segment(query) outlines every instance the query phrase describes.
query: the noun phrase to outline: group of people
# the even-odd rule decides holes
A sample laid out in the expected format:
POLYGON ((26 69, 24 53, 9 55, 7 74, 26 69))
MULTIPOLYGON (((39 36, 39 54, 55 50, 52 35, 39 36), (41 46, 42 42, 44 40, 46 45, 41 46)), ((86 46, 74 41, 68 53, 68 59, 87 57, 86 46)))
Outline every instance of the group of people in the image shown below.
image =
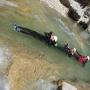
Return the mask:
POLYGON ((70 48, 67 42, 64 46, 64 49, 66 53, 67 53, 69 57, 74 56, 84 67, 86 63, 86 62, 90 60, 90 57, 88 56, 82 55, 75 49, 77 48, 70 48))
MULTIPOLYGON (((86 62, 90 60, 90 57, 88 56, 81 55, 76 49, 77 48, 70 48, 68 43, 67 43, 65 44, 64 44, 63 48, 68 55, 70 57, 74 56, 84 67, 86 63, 86 62)), ((55 46, 56 48, 57 44, 58 38, 56 35, 55 36, 53 32, 48 32, 50 33, 45 34, 47 38, 48 42, 50 46, 55 46)))
MULTIPOLYGON (((68 43, 64 44, 63 48, 68 55, 70 57, 74 56, 84 67, 86 63, 86 62, 90 60, 90 57, 88 56, 80 55, 82 54, 78 53, 79 52, 75 49, 77 48, 70 48, 68 43)), ((45 31, 44 35, 45 33, 45 36, 47 43, 51 46, 57 47, 58 43, 57 45, 58 37, 52 32, 46 33, 45 31)), ((14 24, 15 30, 15 31, 20 32, 21 30, 21 28, 19 26, 15 25, 14 24)))

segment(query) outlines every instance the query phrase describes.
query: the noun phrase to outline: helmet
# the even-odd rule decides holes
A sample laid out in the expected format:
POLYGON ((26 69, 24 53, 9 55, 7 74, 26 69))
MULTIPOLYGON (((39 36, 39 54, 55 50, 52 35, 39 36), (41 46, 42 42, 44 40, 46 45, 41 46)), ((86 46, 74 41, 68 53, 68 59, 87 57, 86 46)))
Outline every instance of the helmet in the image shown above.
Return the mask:
POLYGON ((57 42, 58 38, 59 37, 55 36, 54 37, 55 42, 57 42))
POLYGON ((90 57, 88 56, 87 55, 87 59, 90 60, 90 57))

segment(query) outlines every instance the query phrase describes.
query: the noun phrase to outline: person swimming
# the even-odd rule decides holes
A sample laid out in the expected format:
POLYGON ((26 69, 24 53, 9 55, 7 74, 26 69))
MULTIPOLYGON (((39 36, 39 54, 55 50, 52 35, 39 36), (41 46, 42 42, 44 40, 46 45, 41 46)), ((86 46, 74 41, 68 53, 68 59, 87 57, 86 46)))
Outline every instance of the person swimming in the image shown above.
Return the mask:
POLYGON ((45 35, 47 39, 46 41, 48 42, 50 46, 55 46, 56 48, 57 44, 58 38, 56 35, 55 36, 53 32, 48 32, 50 33, 45 33, 45 35))
POLYGON ((54 46, 57 46, 58 37, 52 33, 50 37, 50 44, 54 46))
POLYGON ((21 27, 15 24, 14 27, 14 28, 16 32, 20 32, 21 31, 21 27))
POLYGON ((90 58, 89 56, 80 55, 78 59, 80 63, 81 63, 84 67, 87 62, 88 60, 89 62, 90 58))
POLYGON ((77 51, 76 48, 70 48, 68 43, 65 43, 63 47, 64 47, 65 52, 67 53, 69 57, 73 56, 76 52, 77 51))

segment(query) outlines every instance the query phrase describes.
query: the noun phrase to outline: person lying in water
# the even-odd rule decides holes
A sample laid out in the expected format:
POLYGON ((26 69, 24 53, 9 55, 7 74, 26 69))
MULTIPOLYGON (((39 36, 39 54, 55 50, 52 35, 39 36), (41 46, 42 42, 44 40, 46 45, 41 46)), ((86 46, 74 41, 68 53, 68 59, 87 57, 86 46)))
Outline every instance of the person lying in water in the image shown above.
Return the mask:
POLYGON ((68 54, 68 52, 70 48, 69 49, 69 44, 67 43, 66 42, 63 46, 65 52, 68 54))
POLYGON ((76 52, 77 51, 76 48, 70 48, 68 43, 66 43, 65 45, 64 43, 64 48, 66 53, 67 53, 69 57, 73 56, 76 52))
POLYGON ((69 54, 70 58, 72 55, 73 57, 76 52, 76 48, 70 48, 69 50, 69 54))
POLYGON ((52 33, 50 32, 51 33, 50 40, 50 44, 54 46, 57 46, 58 37, 55 35, 54 35, 53 31, 52 33))
POLYGON ((84 67, 87 62, 88 60, 89 62, 90 58, 89 56, 79 55, 78 59, 80 63, 81 63, 84 67))
POLYGON ((20 26, 19 26, 15 24, 14 27, 14 28, 16 32, 20 32, 21 30, 20 26))
POLYGON ((53 32, 48 32, 50 33, 45 33, 45 34, 47 38, 47 40, 50 46, 57 46, 58 37, 56 35, 55 36, 53 32))

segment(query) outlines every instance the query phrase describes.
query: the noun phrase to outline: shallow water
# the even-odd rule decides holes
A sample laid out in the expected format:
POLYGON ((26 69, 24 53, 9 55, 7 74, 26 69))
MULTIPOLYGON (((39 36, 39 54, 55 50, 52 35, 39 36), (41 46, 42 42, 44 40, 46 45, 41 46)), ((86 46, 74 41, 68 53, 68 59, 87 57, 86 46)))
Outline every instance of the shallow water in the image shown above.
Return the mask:
MULTIPOLYGON (((75 80, 79 80, 90 81, 90 72, 89 70, 90 66, 90 62, 87 63, 85 67, 82 67, 74 58, 70 58, 64 53, 61 50, 50 47, 44 43, 37 39, 31 36, 17 32, 14 31, 13 24, 15 24, 15 23, 20 25, 31 29, 43 34, 43 32, 47 32, 52 31, 57 35, 59 39, 58 41, 58 45, 61 45, 66 42, 70 43, 71 48, 72 47, 76 47, 79 52, 86 55, 90 55, 90 46, 89 37, 88 39, 80 37, 82 36, 82 31, 73 23, 72 23, 63 17, 59 16, 57 12, 56 11, 45 6, 41 4, 39 0, 28 0, 27 3, 24 3, 24 1, 22 1, 23 4, 18 8, 8 8, 3 10, 5 11, 1 12, 0 13, 0 27, 1 25, 0 32, 0 37, 5 38, 7 38, 7 44, 14 41, 15 44, 15 41, 20 48, 22 47, 25 48, 25 54, 27 51, 27 55, 29 51, 30 52, 38 57, 38 56, 45 59, 48 63, 54 64, 58 66, 58 69, 55 71, 53 72, 57 72, 56 77, 56 78, 63 79, 68 79, 73 81, 75 80), (26 5, 27 6, 22 6, 25 4, 26 5), (12 17, 9 17, 10 16, 12 17)), ((49 72, 45 72, 45 74, 47 73, 49 72)))

